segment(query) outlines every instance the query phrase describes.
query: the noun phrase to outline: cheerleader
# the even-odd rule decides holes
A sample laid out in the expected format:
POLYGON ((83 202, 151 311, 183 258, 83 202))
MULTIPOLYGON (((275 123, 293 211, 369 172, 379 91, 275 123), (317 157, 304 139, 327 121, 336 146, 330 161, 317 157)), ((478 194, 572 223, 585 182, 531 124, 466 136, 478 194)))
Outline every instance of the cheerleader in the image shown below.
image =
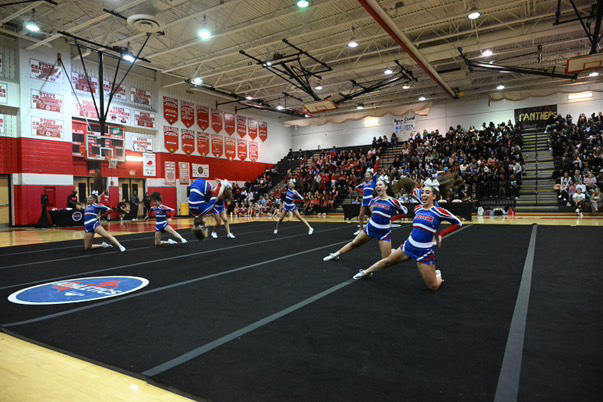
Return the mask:
MULTIPOLYGON (((226 238, 235 238, 235 236, 231 233, 230 228, 229 222, 227 218, 225 199, 220 200, 216 201, 213 211, 213 216, 216 223, 211 234, 212 238, 218 238, 217 229, 223 221, 227 234, 226 238)), ((229 201, 232 201, 232 195, 229 196, 229 201)))
POLYGON ((295 179, 291 179, 288 184, 288 188, 286 193, 286 197, 283 210, 282 210, 278 221, 277 222, 274 234, 278 234, 278 227, 288 212, 290 212, 295 215, 298 219, 308 227, 308 235, 312 235, 314 230, 309 224, 301 215, 298 210, 295 204, 295 200, 303 201, 304 199, 295 189, 295 179))
POLYGON ((114 245, 119 248, 122 252, 127 249, 119 243, 119 242, 100 225, 99 218, 99 214, 104 215, 111 212, 111 208, 99 203, 97 195, 92 194, 87 199, 87 205, 84 212, 84 223, 85 227, 84 240, 84 248, 87 250, 98 248, 110 248, 114 245), (112 245, 105 242, 98 244, 92 244, 95 234, 98 234, 109 241, 112 245))
POLYGON ((155 191, 151 196, 151 210, 154 214, 156 218, 155 245, 156 246, 177 244, 177 242, 171 239, 165 241, 161 240, 161 233, 166 232, 174 236, 182 243, 188 243, 185 239, 168 224, 168 212, 174 212, 174 209, 162 204, 161 194, 155 191))
POLYGON ((198 239, 204 239, 209 235, 205 224, 204 217, 212 211, 216 202, 224 197, 225 190, 230 193, 232 186, 227 180, 219 180, 219 185, 215 195, 210 183, 199 177, 192 185, 191 184, 189 202, 189 211, 195 218, 193 232, 198 239))
POLYGON ((407 209, 397 200, 387 194, 387 177, 381 177, 376 181, 375 190, 378 196, 370 200, 368 208, 372 211, 372 215, 364 230, 358 234, 354 240, 344 246, 339 250, 326 256, 322 261, 329 261, 339 259, 340 255, 347 253, 361 246, 371 240, 371 238, 377 239, 382 258, 388 257, 391 253, 391 221, 396 217, 407 214, 407 209))
POLYGON ((378 171, 379 159, 377 156, 377 161, 375 165, 374 169, 370 168, 366 170, 365 177, 365 182, 360 184, 355 187, 355 191, 358 191, 363 193, 362 201, 359 213, 359 229, 353 234, 356 235, 361 234, 364 229, 364 220, 368 210, 369 210, 369 205, 371 201, 374 197, 374 191, 378 175, 377 173, 378 171))
POLYGON ((353 279, 366 279, 371 277, 375 271, 382 270, 398 263, 412 259, 416 261, 420 273, 427 287, 434 291, 439 289, 443 281, 440 270, 436 270, 434 247, 432 240, 443 220, 452 223, 450 227, 440 232, 437 244, 441 247, 443 238, 457 230, 462 226, 462 222, 456 217, 444 208, 435 206, 435 202, 439 198, 441 193, 447 194, 448 188, 452 181, 440 184, 437 180, 427 180, 422 195, 422 205, 416 207, 413 222, 413 229, 409 237, 400 248, 395 249, 388 257, 380 260, 365 270, 360 270, 353 279))

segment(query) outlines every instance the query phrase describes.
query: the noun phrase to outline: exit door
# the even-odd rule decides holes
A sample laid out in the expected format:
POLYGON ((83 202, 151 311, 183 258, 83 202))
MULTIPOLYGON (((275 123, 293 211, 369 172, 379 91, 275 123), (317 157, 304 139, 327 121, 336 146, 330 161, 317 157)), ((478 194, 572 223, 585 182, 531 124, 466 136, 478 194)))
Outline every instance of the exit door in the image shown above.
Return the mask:
POLYGON ((9 176, 0 176, 0 225, 6 225, 10 224, 10 205, 9 200, 10 196, 9 187, 9 176))

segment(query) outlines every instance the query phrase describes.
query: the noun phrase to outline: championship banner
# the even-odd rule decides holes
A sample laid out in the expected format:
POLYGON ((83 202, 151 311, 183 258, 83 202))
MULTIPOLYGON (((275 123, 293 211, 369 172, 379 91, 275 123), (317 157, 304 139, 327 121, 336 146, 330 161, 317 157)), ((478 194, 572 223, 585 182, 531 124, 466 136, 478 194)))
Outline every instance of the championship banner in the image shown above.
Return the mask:
MULTIPOLYGON (((113 95, 113 99, 118 101, 127 102, 127 90, 125 86, 121 85, 119 89, 115 91, 113 95)), ((103 85, 104 93, 105 98, 109 98, 114 90, 117 84, 115 84, 109 81, 104 81, 103 85)))
POLYGON ((193 103, 182 101, 181 104, 181 120, 184 125, 188 128, 189 128, 194 125, 195 121, 195 106, 193 103))
POLYGON ((218 134, 222 131, 223 125, 222 116, 222 112, 218 109, 211 109, 211 122, 212 128, 216 134, 218 134))
POLYGON ((54 83, 62 82, 62 70, 59 64, 55 65, 37 60, 33 59, 30 59, 30 78, 41 80, 54 83))
POLYGON ((230 135, 234 134, 235 130, 235 115, 231 113, 225 112, 224 113, 224 128, 227 134, 230 135))
POLYGON ((210 123, 209 120, 209 108, 205 106, 198 105, 196 106, 197 116, 197 123, 200 128, 204 131, 208 128, 210 123))
POLYGON ((165 161, 164 164, 164 170, 165 170, 164 174, 165 178, 164 179, 164 185, 176 185, 176 162, 172 161, 165 161))
POLYGON ((398 135, 411 134, 416 132, 416 119, 414 114, 408 116, 404 116, 400 118, 393 118, 394 128, 394 132, 398 135))
POLYGON ((156 155, 153 153, 143 153, 143 176, 149 176, 153 177, 156 176, 156 155))
POLYGON ((0 104, 4 104, 8 103, 8 85, 5 83, 0 82, 0 104))
POLYGON ((135 152, 146 153, 153 153, 153 138, 146 137, 142 137, 133 135, 131 138, 131 150, 135 152))
POLYGON ((174 98, 163 96, 163 103, 164 117, 167 122, 171 125, 175 124, 178 120, 178 100, 174 98))
POLYGON ((209 173, 210 169, 208 164, 198 164, 192 163, 192 177, 195 178, 209 178, 209 173))
POLYGON ((96 95, 98 93, 99 83, 97 78, 93 77, 89 77, 89 82, 85 74, 81 73, 74 72, 72 71, 71 75, 72 79, 72 83, 76 92, 86 94, 90 94, 90 86, 92 89, 92 94, 96 95))
POLYGON ((224 138, 223 136, 215 134, 211 136, 212 146, 211 145, 212 150, 212 154, 217 158, 221 158, 224 153, 224 138))
POLYGON ((263 143, 264 142, 265 142, 267 138, 268 135, 267 122, 263 121, 259 121, 259 136, 263 143))
POLYGON ((192 130, 185 129, 181 129, 182 145, 182 150, 188 155, 192 154, 195 150, 195 132, 192 130))
POLYGON ((249 137, 254 141, 258 134, 258 121, 252 118, 248 118, 248 133, 249 137))
POLYGON ((130 125, 131 115, 131 109, 123 107, 111 106, 109 111, 107 115, 107 121, 114 123, 125 124, 130 125))
POLYGON ((201 132, 197 132, 197 149, 200 155, 204 157, 208 156, 210 152, 210 137, 208 133, 201 132))
POLYGON ((63 131, 63 120, 48 119, 37 117, 32 117, 32 136, 37 136, 57 138, 61 138, 63 131))
POLYGON ((250 141, 249 144, 249 159, 254 162, 258 160, 259 156, 259 154, 258 143, 254 141, 250 141))
POLYGON ((236 157, 236 153, 237 147, 236 140, 231 138, 226 137, 225 140, 225 154, 226 158, 230 160, 234 160, 236 157))
POLYGON ((180 129, 168 126, 164 126, 164 145, 167 150, 171 153, 176 152, 179 148, 179 130, 180 129))
POLYGON ((76 115, 82 117, 98 120, 98 115, 94 104, 92 101, 82 100, 81 105, 76 102, 76 115))
POLYGON ((190 164, 187 162, 178 162, 179 168, 179 182, 180 184, 189 185, 190 183, 190 164))
POLYGON ((238 139, 237 141, 238 159, 242 160, 243 161, 248 158, 247 157, 247 140, 242 139, 238 139))
POLYGON ((240 137, 243 138, 247 133, 247 118, 243 116, 238 116, 237 114, 237 131, 240 137))
MULTIPOLYGON (((44 110, 53 112, 57 112, 62 113, 63 109, 63 96, 46 92, 36 90, 32 89, 31 94, 32 103, 31 105, 32 109, 44 110)), ((0 103, 2 103, 2 92, 0 88, 0 103)))
POLYGON ((138 127, 156 129, 156 117, 154 113, 135 110, 134 113, 134 125, 138 127))
POLYGON ((549 120, 557 114, 557 104, 548 105, 537 107, 514 109, 515 124, 520 124, 524 129, 529 128, 544 128, 548 124, 549 120))
POLYGON ((152 95, 151 91, 130 87, 130 98, 131 102, 137 104, 145 106, 151 106, 151 99, 152 95))

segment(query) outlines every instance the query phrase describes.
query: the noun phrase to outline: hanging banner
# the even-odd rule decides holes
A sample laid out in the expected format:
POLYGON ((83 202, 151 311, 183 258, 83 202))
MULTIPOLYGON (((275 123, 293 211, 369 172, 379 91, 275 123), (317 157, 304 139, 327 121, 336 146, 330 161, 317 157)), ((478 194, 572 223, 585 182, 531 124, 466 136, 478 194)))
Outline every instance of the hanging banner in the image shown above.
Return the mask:
POLYGON ((259 136, 263 143, 264 142, 265 142, 267 138, 268 135, 267 122, 263 121, 259 121, 259 136))
POLYGON ((206 131, 209 126, 209 108, 205 106, 198 105, 196 106, 197 116, 197 123, 201 130, 206 131))
POLYGON ((188 128, 189 128, 194 125, 195 121, 195 106, 193 103, 182 101, 181 104, 181 120, 184 125, 188 128))
POLYGON ((237 141, 238 159, 243 161, 243 160, 247 159, 247 140, 243 139, 238 139, 237 141))
MULTIPOLYGON (((119 89, 114 92, 113 96, 113 100, 127 102, 127 88, 122 84, 119 89)), ((110 97, 112 92, 117 84, 113 84, 112 82, 108 81, 103 82, 104 95, 107 99, 110 97)))
POLYGON ((192 154, 195 150, 195 132, 192 130, 185 129, 181 129, 182 145, 182 150, 188 155, 192 154))
POLYGON ((176 152, 179 148, 179 129, 174 127, 164 126, 164 145, 167 150, 171 153, 176 152))
POLYGON ((109 111, 107 115, 107 121, 109 122, 130 125, 131 115, 131 109, 123 107, 115 106, 111 106, 109 111))
MULTIPOLYGON (((32 89, 31 94, 32 103, 31 105, 32 109, 44 110, 53 112, 57 112, 62 113, 63 109, 63 96, 51 93, 36 90, 32 89)), ((2 84, 0 84, 0 103, 4 103, 2 101, 2 84)))
POLYGON ((136 104, 146 106, 151 106, 151 99, 152 95, 151 91, 130 87, 130 101, 136 104))
POLYGON ((131 146, 131 150, 135 152, 148 153, 153 152, 153 138, 132 135, 131 140, 132 145, 131 146))
POLYGON ((163 96, 163 103, 164 117, 167 122, 171 125, 175 124, 178 120, 178 99, 163 96))
POLYGON ((59 64, 55 65, 37 60, 33 59, 30 59, 30 78, 41 80, 53 83, 62 82, 62 70, 59 64))
POLYGON ((98 120, 98 116, 94 103, 91 101, 82 100, 80 106, 80 104, 76 102, 76 115, 82 117, 98 120))
POLYGON ((92 94, 96 95, 98 92, 99 84, 98 79, 94 77, 89 77, 89 80, 84 73, 80 73, 72 71, 71 76, 73 87, 74 85, 75 92, 85 94, 90 94, 90 86, 92 89, 92 94))
POLYGON ((250 141, 249 144, 249 159, 254 162, 258 160, 259 156, 259 154, 258 143, 254 141, 250 141))
POLYGON ((7 104, 8 102, 8 85, 5 83, 0 82, 0 104, 7 104))
POLYGON ((225 112, 224 113, 224 128, 227 134, 230 135, 234 134, 235 130, 235 115, 231 113, 225 112))
POLYGON ((192 177, 195 178, 209 178, 209 165, 207 164, 197 164, 193 163, 192 166, 192 177))
POLYGON ((156 117, 154 113, 134 110, 134 125, 138 127, 156 129, 156 117))
POLYGON ((200 155, 204 157, 210 154, 210 138, 208 133, 201 132, 197 132, 197 149, 200 155))
POLYGON ((37 117, 32 117, 32 136, 37 136, 57 138, 61 138, 63 131, 63 120, 48 119, 37 117))
POLYGON ((225 140, 225 154, 226 158, 230 160, 234 160, 236 157, 236 153, 237 147, 236 140, 231 138, 226 137, 225 140))
POLYGON ((176 185, 176 162, 172 161, 165 161, 164 164, 164 171, 165 169, 164 176, 164 185, 176 185))
POLYGON ((146 176, 152 176, 152 177, 156 176, 156 155, 153 153, 143 153, 143 175, 146 176))
POLYGON ((4 135, 5 133, 5 116, 1 114, 0 115, 0 135, 4 135))
POLYGON ((523 129, 529 128, 546 127, 549 120, 557 114, 557 105, 555 104, 542 106, 516 109, 514 109, 515 124, 521 124, 523 129))
POLYGON ((394 132, 398 135, 406 135, 413 134, 416 130, 416 118, 414 114, 406 116, 402 116, 401 118, 394 118, 393 120, 394 128, 394 132))
POLYGON ((258 134, 258 121, 254 119, 250 118, 248 118, 248 133, 249 137, 254 141, 258 134))
POLYGON ((211 112, 211 122, 212 128, 216 134, 221 132, 223 127, 222 112, 218 109, 212 109, 211 112))
POLYGON ((180 184, 189 185, 190 183, 190 164, 187 162, 178 162, 179 168, 179 182, 180 184))
POLYGON ((242 139, 247 133, 247 118, 243 116, 238 116, 238 114, 236 118, 237 124, 237 132, 242 139))
POLYGON ((224 153, 224 138, 223 136, 215 134, 211 136, 212 144, 212 154, 217 158, 221 158, 224 153))

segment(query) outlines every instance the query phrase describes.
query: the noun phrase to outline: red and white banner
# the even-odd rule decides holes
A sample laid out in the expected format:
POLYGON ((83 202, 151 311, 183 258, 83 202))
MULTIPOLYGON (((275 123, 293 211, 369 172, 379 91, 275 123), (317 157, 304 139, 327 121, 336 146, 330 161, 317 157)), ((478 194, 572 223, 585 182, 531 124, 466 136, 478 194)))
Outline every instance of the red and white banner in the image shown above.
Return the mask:
POLYGON ((211 136, 212 146, 211 145, 212 150, 212 154, 217 158, 221 158, 224 153, 224 138, 223 136, 215 134, 211 136))
POLYGON ((198 105, 196 106, 197 116, 197 123, 200 128, 204 131, 208 128, 210 123, 209 120, 209 108, 205 106, 198 105))
POLYGON ((98 115, 94 104, 92 101, 82 100, 81 103, 81 107, 76 101, 76 115, 82 117, 98 120, 98 115))
POLYGON ((181 101, 181 119, 183 124, 188 128, 189 128, 194 125, 195 121, 195 106, 194 104, 189 102, 181 101))
POLYGON ((189 185, 190 183, 190 164, 187 162, 178 162, 179 168, 179 182, 180 184, 189 185))
POLYGON ((224 113, 224 128, 227 134, 230 135, 234 134, 235 130, 235 115, 231 113, 225 112, 224 113))
POLYGON ((259 154, 258 143, 254 141, 249 141, 249 159, 254 162, 258 160, 259 158, 259 154))
MULTIPOLYGON (((31 92, 32 103, 31 107, 34 109, 63 113, 63 96, 46 92, 36 90, 32 89, 31 92)), ((2 96, 0 92, 0 103, 2 103, 2 96)))
POLYGON ((238 159, 243 160, 247 159, 247 140, 243 139, 238 139, 237 142, 237 149, 238 159))
POLYGON ((171 153, 176 152, 179 148, 179 129, 174 127, 168 126, 164 126, 164 145, 167 150, 171 153))
POLYGON ((1 83, 0 81, 0 104, 7 104, 8 102, 8 85, 5 83, 1 83))
POLYGON ((48 119, 37 117, 32 117, 32 136, 36 136, 58 138, 62 138, 63 128, 63 120, 48 119))
POLYGON ((248 133, 249 137, 254 141, 258 134, 258 121, 254 119, 250 118, 248 118, 248 133))
POLYGON ((30 78, 41 80, 54 83, 58 82, 62 82, 62 69, 59 64, 55 64, 55 65, 37 60, 33 59, 30 59, 30 78))
POLYGON ((153 153, 153 137, 143 137, 135 135, 132 135, 131 140, 131 150, 135 152, 148 153, 153 153))
POLYGON ((89 77, 89 81, 86 77, 86 74, 72 71, 71 75, 72 77, 72 83, 76 92, 86 94, 90 94, 90 86, 92 89, 92 94, 96 95, 98 93, 99 83, 97 78, 93 77, 89 77))
POLYGON ((223 127, 222 113, 223 112, 218 109, 211 109, 211 124, 212 128, 216 134, 218 134, 222 131, 223 127))
POLYGON ((204 157, 209 155, 210 153, 210 137, 208 133, 202 132, 197 132, 197 149, 200 155, 204 157))
POLYGON ((192 154, 195 150, 195 134, 194 130, 185 129, 181 129, 182 145, 182 150, 188 155, 192 154))
POLYGON ((236 157, 236 153, 237 147, 236 140, 232 138, 226 137, 225 140, 225 154, 226 158, 230 160, 234 160, 236 157))
POLYGON ((163 96, 163 103, 164 117, 167 122, 171 125, 175 124, 178 120, 178 99, 163 96))
POLYGON ((247 118, 243 116, 238 116, 237 114, 237 132, 242 139, 247 133, 247 118))
POLYGON ((165 161, 164 164, 164 184, 167 185, 171 185, 175 186, 176 184, 176 162, 172 161, 165 161))
POLYGON ((134 125, 138 127, 148 128, 155 129, 156 127, 156 118, 155 113, 141 111, 135 110, 134 113, 134 125))
POLYGON ((4 135, 5 133, 5 119, 4 115, 0 114, 0 135, 4 135))
POLYGON ((147 106, 151 106, 151 101, 152 95, 151 91, 130 87, 130 98, 131 102, 137 104, 147 106))
POLYGON ((153 153, 143 153, 143 175, 146 176, 152 177, 156 176, 156 155, 153 153))
POLYGON ((259 121, 259 136, 263 143, 264 142, 265 142, 268 136, 268 129, 267 122, 263 121, 259 121))
POLYGON ((192 163, 192 177, 195 178, 209 178, 209 176, 210 168, 208 164, 198 164, 192 163))
MULTIPOLYGON (((121 101, 123 102, 127 102, 127 90, 125 86, 121 85, 119 89, 115 91, 113 96, 113 100, 121 101)), ((109 98, 112 92, 117 84, 114 84, 109 81, 103 81, 104 94, 105 98, 109 98)))
POLYGON ((110 122, 129 125, 131 124, 131 109, 123 107, 111 106, 109 112, 107 116, 107 121, 110 122))

